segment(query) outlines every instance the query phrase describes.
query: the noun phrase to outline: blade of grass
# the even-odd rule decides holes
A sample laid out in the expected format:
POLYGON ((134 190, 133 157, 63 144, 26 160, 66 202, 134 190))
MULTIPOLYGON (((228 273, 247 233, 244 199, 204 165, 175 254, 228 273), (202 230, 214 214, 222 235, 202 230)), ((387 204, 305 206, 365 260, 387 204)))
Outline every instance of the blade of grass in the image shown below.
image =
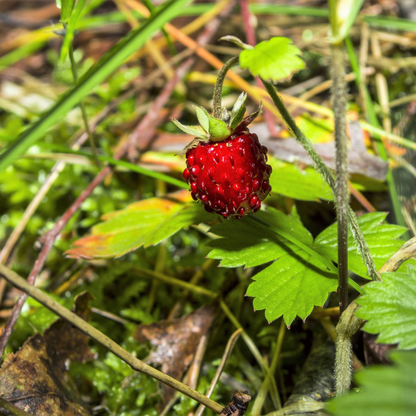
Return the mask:
MULTIPOLYGON (((73 40, 78 20, 80 16, 86 0, 78 0, 78 1, 72 14, 69 18, 69 21, 67 26, 63 43, 61 49, 60 62, 62 65, 70 52, 70 48, 73 40)), ((64 23, 64 28, 66 22, 61 19, 64 23)))
POLYGON ((61 14, 60 18, 61 22, 62 22, 66 23, 71 16, 75 4, 75 0, 62 0, 61 5, 61 14))
POLYGON ((11 146, 8 147, 0 156, 0 172, 11 164, 28 149, 31 145, 37 141, 45 134, 46 130, 53 126, 63 116, 67 113, 87 95, 89 94, 94 87, 103 81, 129 57, 139 48, 144 45, 147 39, 150 37, 176 14, 176 9, 180 8, 186 4, 189 0, 167 0, 161 8, 136 30, 132 31, 104 55, 84 76, 80 78, 76 86, 63 95, 50 110, 49 110, 35 123, 24 131, 11 146))
MULTIPOLYGON (((112 157, 97 155, 98 160, 109 164, 114 166, 118 166, 143 175, 166 182, 184 189, 189 189, 189 186, 183 181, 174 178, 167 175, 163 173, 151 170, 128 162, 111 158, 112 157)), ((42 144, 42 148, 47 148, 59 151, 65 154, 75 155, 79 155, 87 158, 92 161, 94 160, 94 156, 88 153, 82 151, 78 151, 67 148, 64 146, 55 145, 49 146, 51 145, 44 143, 46 144, 42 144)), ((28 157, 32 157, 30 154, 28 157)))

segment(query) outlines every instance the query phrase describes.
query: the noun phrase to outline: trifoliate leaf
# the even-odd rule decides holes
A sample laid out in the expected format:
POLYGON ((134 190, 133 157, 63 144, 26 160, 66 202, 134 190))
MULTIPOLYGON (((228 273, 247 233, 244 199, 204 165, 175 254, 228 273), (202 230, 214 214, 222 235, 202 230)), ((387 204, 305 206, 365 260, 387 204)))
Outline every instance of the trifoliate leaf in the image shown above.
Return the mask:
POLYGON ((272 192, 284 195, 295 199, 309 201, 315 201, 319 199, 328 200, 332 200, 332 193, 329 187, 320 174, 314 169, 310 167, 303 169, 301 169, 296 165, 280 161, 272 157, 271 156, 268 163, 272 166, 273 170, 270 179, 270 184, 272 188, 272 192))
POLYGON ((290 78, 294 72, 297 72, 305 67, 305 63, 299 56, 301 53, 300 49, 293 45, 290 39, 282 37, 274 37, 268 41, 264 41, 256 45, 253 49, 243 50, 240 54, 240 64, 241 68, 248 68, 253 75, 261 77, 266 80, 271 80, 275 81, 290 78))
MULTIPOLYGON (((358 223, 365 237, 371 253, 378 269, 401 247, 404 242, 398 239, 406 230, 404 227, 395 225, 382 224, 388 214, 381 212, 376 213, 368 213, 358 218, 358 223)), ((319 234, 315 241, 315 250, 325 256, 337 263, 338 259, 337 242, 337 223, 335 223, 319 234)), ((363 262, 356 243, 349 229, 348 246, 348 268, 361 277, 368 278, 366 266, 363 262)))
POLYGON ((411 349, 416 348, 416 267, 412 266, 408 266, 408 273, 395 272, 382 274, 383 282, 371 282, 365 286, 366 294, 358 298, 357 302, 360 306, 356 313, 357 316, 367 321, 364 327, 364 331, 373 334, 380 334, 376 342, 382 343, 393 344, 398 343, 400 349, 411 349))
POLYGON ((360 392, 353 392, 335 399, 327 405, 327 409, 335 416, 412 416, 416 415, 416 397, 415 393, 416 389, 416 352, 395 351, 389 354, 394 366, 375 366, 362 370, 356 374, 355 380, 361 387, 360 392))
POLYGON ((292 236, 309 247, 313 246, 313 238, 297 218, 289 216, 269 207, 267 212, 261 211, 256 216, 271 226, 264 225, 246 216, 243 220, 222 223, 212 228, 211 232, 222 237, 209 243, 214 249, 209 253, 208 258, 222 259, 221 266, 234 267, 245 265, 250 267, 274 261, 272 265, 253 277, 254 282, 248 287, 247 295, 254 297, 254 309, 259 310, 265 310, 266 317, 270 322, 282 316, 288 326, 297 315, 304 319, 310 314, 314 306, 322 306, 328 296, 328 292, 335 290, 337 286, 337 279, 335 274, 330 273, 324 265, 297 246, 278 235, 271 227, 276 228, 292 236))
POLYGON ((189 200, 189 192, 181 191, 164 198, 152 198, 134 203, 121 210, 104 215, 105 221, 93 227, 90 236, 84 237, 76 241, 71 249, 65 253, 69 256, 75 258, 101 258, 118 257, 142 246, 155 245, 185 227, 207 221, 212 220, 212 216, 204 211, 201 205, 189 200))

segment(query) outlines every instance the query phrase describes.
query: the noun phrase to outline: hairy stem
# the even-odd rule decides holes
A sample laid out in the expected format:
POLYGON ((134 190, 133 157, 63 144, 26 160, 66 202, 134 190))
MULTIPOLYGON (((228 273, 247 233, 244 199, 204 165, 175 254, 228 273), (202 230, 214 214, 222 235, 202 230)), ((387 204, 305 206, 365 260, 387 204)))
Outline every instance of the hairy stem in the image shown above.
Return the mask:
POLYGON ((337 337, 336 341, 335 374, 335 379, 336 395, 339 396, 348 392, 352 381, 352 360, 353 356, 352 349, 351 337, 355 334, 362 324, 363 320, 355 316, 355 311, 357 310, 358 306, 354 300, 347 308, 341 316, 336 328, 337 337))
POLYGON ((55 301, 38 289, 29 284, 26 280, 4 266, 0 264, 0 273, 7 281, 33 298, 59 316, 102 345, 130 366, 133 370, 141 372, 150 376, 184 394, 209 408, 217 413, 221 413, 223 407, 219 404, 171 377, 156 369, 146 364, 133 356, 108 337, 82 319, 77 315, 55 301))
MULTIPOLYGON (((312 144, 297 126, 295 122, 284 105, 275 88, 271 83, 262 80, 265 87, 277 108, 281 114, 288 127, 292 132, 297 140, 307 152, 313 162, 316 169, 323 177, 330 187, 334 196, 334 201, 336 194, 336 183, 334 174, 325 164, 314 148, 312 144)), ((348 206, 347 209, 349 224, 352 234, 357 244, 362 257, 367 268, 367 272, 371 279, 376 281, 380 280, 374 261, 370 252, 366 241, 358 224, 354 211, 348 206)))
POLYGON ((221 69, 218 74, 217 80, 214 88, 213 101, 213 111, 212 115, 216 118, 220 120, 222 112, 222 89, 224 80, 228 70, 238 63, 239 59, 239 56, 235 56, 225 63, 221 69))
POLYGON ((344 66, 343 49, 341 45, 332 45, 331 50, 331 76, 333 83, 331 90, 332 100, 332 107, 334 114, 334 127, 336 150, 336 197, 338 232, 338 277, 339 283, 338 290, 340 310, 342 314, 348 305, 348 208, 349 204, 348 187, 348 156, 346 126, 346 85, 344 79, 345 75, 344 66))

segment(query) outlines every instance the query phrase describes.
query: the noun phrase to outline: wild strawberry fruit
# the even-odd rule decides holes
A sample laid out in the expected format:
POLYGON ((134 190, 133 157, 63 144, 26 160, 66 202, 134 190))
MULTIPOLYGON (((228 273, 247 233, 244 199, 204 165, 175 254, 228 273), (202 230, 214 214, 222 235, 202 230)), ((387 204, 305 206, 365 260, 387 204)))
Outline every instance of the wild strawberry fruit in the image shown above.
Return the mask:
POLYGON ((259 143, 257 135, 250 133, 247 127, 262 110, 261 104, 256 112, 244 118, 246 93, 242 93, 236 103, 231 113, 226 110, 222 111, 222 119, 214 118, 204 108, 196 107, 196 113, 201 126, 183 126, 176 120, 172 121, 184 131, 195 136, 194 140, 185 148, 187 162, 187 166, 183 173, 184 178, 189 184, 193 199, 201 201, 208 212, 215 212, 226 218, 235 218, 240 219, 245 215, 259 210, 262 202, 271 190, 269 179, 272 169, 267 163, 267 148, 259 143))

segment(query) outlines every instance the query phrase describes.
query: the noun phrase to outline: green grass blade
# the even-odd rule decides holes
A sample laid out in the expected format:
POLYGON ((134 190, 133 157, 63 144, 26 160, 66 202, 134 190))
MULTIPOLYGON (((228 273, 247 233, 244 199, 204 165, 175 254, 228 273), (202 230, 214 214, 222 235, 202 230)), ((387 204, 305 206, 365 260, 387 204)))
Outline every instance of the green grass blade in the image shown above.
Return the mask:
POLYGON ((68 21, 71 16, 75 4, 75 0, 62 0, 61 5, 61 15, 60 20, 65 23, 68 21))
POLYGON ((416 22, 408 19, 398 18, 394 17, 380 16, 372 16, 368 15, 363 17, 364 21, 368 23, 371 26, 386 29, 392 30, 409 31, 416 31, 416 22))
POLYGON ((70 17, 64 39, 61 49, 60 60, 60 64, 64 63, 69 53, 69 50, 73 40, 77 23, 83 9, 86 0, 78 0, 74 11, 70 17))
POLYGON ((23 155, 28 148, 42 137, 48 129, 58 122, 60 118, 66 114, 86 96, 89 94, 94 87, 102 82, 116 70, 120 66, 158 30, 174 16, 177 14, 177 10, 184 6, 189 0, 167 0, 160 9, 138 28, 132 31, 112 48, 85 74, 79 80, 75 87, 66 92, 39 120, 23 132, 12 145, 7 148, 0 156, 0 172, 6 168, 16 160, 19 156, 23 155))

